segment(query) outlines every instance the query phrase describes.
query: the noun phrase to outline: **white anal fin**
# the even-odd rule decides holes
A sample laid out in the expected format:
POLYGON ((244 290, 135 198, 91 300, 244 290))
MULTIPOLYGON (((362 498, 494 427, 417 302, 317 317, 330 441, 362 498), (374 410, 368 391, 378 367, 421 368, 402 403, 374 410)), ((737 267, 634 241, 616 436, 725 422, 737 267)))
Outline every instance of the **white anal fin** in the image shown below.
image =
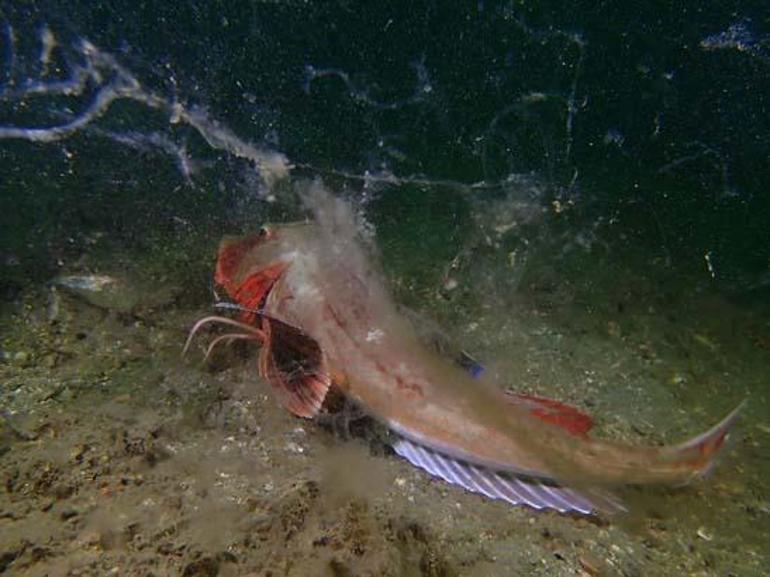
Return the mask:
POLYGON ((415 466, 451 484, 460 486, 471 492, 482 494, 492 499, 499 499, 514 505, 525 505, 538 510, 545 509, 553 509, 562 513, 578 513, 586 515, 594 515, 606 510, 609 502, 614 510, 623 509, 622 505, 603 495, 595 499, 570 488, 552 484, 535 479, 523 477, 458 460, 424 446, 400 437, 393 445, 395 452, 415 466))

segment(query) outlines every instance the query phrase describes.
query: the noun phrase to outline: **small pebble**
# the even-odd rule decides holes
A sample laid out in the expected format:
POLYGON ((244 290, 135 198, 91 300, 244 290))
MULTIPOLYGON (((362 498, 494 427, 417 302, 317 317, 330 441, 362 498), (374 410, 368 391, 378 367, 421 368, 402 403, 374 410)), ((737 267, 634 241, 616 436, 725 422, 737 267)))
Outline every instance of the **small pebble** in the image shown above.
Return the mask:
POLYGON ((303 447, 298 444, 294 442, 288 442, 285 447, 287 451, 299 454, 303 454, 305 451, 304 447, 303 447))

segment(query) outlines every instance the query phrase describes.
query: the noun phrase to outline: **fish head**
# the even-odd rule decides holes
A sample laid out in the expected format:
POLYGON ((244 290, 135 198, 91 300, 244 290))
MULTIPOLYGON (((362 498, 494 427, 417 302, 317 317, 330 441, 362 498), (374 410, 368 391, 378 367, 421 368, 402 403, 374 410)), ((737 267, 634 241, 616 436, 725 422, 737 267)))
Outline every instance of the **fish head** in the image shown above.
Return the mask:
POLYGON ((311 246, 315 227, 312 223, 301 222, 274 225, 265 223, 257 233, 239 237, 226 237, 221 241, 218 251, 215 273, 215 283, 224 288, 228 295, 243 306, 254 308, 291 262, 293 256, 311 246), (249 287, 249 295, 244 294, 245 287, 249 287), (258 292, 256 286, 262 287, 258 292))

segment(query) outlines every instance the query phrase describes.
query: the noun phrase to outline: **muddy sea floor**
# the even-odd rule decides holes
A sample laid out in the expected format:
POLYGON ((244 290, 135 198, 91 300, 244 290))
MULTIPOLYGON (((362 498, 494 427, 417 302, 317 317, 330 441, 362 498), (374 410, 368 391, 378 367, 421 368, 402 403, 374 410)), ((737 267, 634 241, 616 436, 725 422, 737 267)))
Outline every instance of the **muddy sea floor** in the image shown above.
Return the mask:
POLYGON ((595 415, 597 435, 639 443, 672 442, 701 431, 746 398, 750 400, 717 471, 703 483, 677 490, 626 489, 622 493, 632 512, 608 519, 582 518, 507 506, 438 482, 387 451, 376 428, 360 423, 325 426, 295 418, 280 408, 256 373, 254 349, 244 346, 221 351, 207 365, 200 362, 211 333, 203 334, 185 359, 180 358, 181 345, 194 321, 211 311, 205 289, 190 294, 191 278, 145 271, 131 258, 81 259, 73 273, 108 275, 114 280, 100 291, 74 290, 58 283, 27 287, 3 303, 0 375, 0 573, 11 575, 250 576, 533 576, 770 575, 770 403, 770 317, 708 291, 667 289, 630 275, 608 273, 598 296, 560 281, 546 269, 522 285, 510 304, 487 298, 482 286, 461 286, 476 308, 466 310, 461 299, 425 306, 466 349, 485 361, 489 374, 506 386, 563 399, 595 415))

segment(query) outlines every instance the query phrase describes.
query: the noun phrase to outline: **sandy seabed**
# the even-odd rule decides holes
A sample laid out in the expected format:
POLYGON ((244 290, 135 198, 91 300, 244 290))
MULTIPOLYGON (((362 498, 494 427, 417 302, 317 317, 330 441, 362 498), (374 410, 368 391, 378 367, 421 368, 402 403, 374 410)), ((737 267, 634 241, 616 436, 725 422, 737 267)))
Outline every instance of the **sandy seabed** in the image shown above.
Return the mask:
POLYGON ((207 309, 184 298, 183 280, 134 278, 108 266, 100 272, 118 280, 114 292, 96 295, 54 286, 29 287, 2 308, 2 363, 0 367, 0 573, 10 575, 247 576, 533 576, 767 575, 770 571, 767 537, 770 532, 770 410, 767 379, 770 362, 770 325, 767 317, 705 292, 694 298, 662 297, 650 287, 618 284, 595 305, 536 281, 525 289, 518 307, 503 314, 481 298, 479 311, 454 314, 451 335, 486 363, 488 372, 512 388, 563 399, 595 415, 597 435, 645 444, 681 440, 713 423, 746 397, 750 401, 715 474, 700 484, 680 489, 626 489, 621 492, 632 513, 606 519, 559 515, 494 502, 437 481, 390 453, 378 439, 376 428, 340 435, 338 429, 295 418, 280 407, 257 375, 253 346, 222 348, 206 365, 200 363, 207 339, 204 334, 185 360, 179 356, 188 329, 207 309))

